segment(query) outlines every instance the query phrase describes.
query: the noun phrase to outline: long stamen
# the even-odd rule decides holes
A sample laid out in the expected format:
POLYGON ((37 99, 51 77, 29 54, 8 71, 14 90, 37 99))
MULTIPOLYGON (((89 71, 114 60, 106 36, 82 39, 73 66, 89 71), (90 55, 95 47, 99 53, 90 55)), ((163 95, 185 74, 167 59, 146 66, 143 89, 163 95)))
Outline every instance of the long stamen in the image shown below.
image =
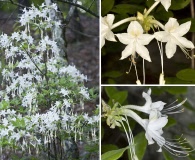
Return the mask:
POLYGON ((177 141, 177 139, 174 139, 175 142, 171 142, 167 141, 163 138, 161 136, 154 134, 156 135, 154 139, 155 139, 155 140, 159 145, 165 149, 170 153, 176 156, 181 157, 185 157, 189 155, 189 152, 191 152, 195 150, 188 147, 183 146, 179 146, 181 145, 189 143, 185 140, 187 139, 180 140, 182 136, 178 139, 180 141, 177 141))
MULTIPOLYGON (((180 103, 176 105, 162 110, 162 113, 167 114, 181 113, 185 110, 183 108, 177 111, 171 112, 169 111, 172 111, 178 108, 184 104, 186 102, 187 98, 185 99, 180 103)), ((174 103, 173 101, 172 105, 174 103)), ((170 105, 169 104, 169 106, 170 106, 170 105)))
POLYGON ((134 64, 136 74, 137 80, 139 80, 137 71, 136 64, 134 64))
POLYGON ((133 63, 130 59, 131 62, 130 67, 128 72, 125 73, 128 74, 129 74, 131 70, 132 64, 133 63))
POLYGON ((183 46, 177 39, 177 37, 176 39, 174 35, 172 35, 172 36, 177 43, 177 44, 186 56, 188 58, 192 59, 192 58, 188 52, 188 49, 183 46))

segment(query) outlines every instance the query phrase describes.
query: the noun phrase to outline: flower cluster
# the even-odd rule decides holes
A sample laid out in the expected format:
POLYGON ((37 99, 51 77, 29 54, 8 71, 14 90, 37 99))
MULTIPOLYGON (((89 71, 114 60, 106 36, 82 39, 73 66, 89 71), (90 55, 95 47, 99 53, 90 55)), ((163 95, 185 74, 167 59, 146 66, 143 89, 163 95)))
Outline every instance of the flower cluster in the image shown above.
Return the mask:
MULTIPOLYGON (((165 106, 166 103, 162 102, 163 101, 152 102, 151 96, 151 90, 150 88, 146 94, 144 91, 142 95, 144 99, 145 97, 146 102, 143 106, 129 105, 121 106, 117 103, 116 102, 112 108, 103 101, 102 100, 103 109, 102 107, 103 114, 102 116, 106 118, 107 125, 109 125, 111 129, 112 128, 124 126, 123 124, 124 122, 128 123, 128 119, 125 117, 130 117, 133 119, 144 128, 145 132, 145 136, 147 140, 149 145, 154 143, 156 142, 157 143, 159 147, 158 152, 162 152, 162 148, 163 148, 170 152, 170 153, 179 157, 184 157, 189 155, 189 154, 192 150, 188 148, 181 145, 187 143, 186 139, 184 139, 181 137, 177 140, 167 140, 162 136, 163 132, 163 127, 165 127, 168 122, 168 115, 170 114, 179 113, 183 112, 183 109, 178 108, 184 104, 186 100, 186 99, 180 103, 176 105, 172 106, 168 105, 169 106, 165 106), (148 119, 143 119, 136 113, 132 110, 135 110, 148 114, 148 119)), ((128 146, 134 146, 133 142, 133 135, 132 137, 131 129, 129 127, 130 136, 127 135, 128 141, 131 142, 128 146)), ((136 157, 135 153, 130 153, 134 155, 131 155, 136 157)), ((136 149, 131 149, 134 150, 136 149)))
MULTIPOLYGON (((168 22, 164 25, 159 22, 160 21, 155 20, 153 16, 148 14, 160 3, 162 4, 167 12, 171 4, 171 0, 155 0, 154 4, 147 10, 145 9, 144 13, 142 14, 138 12, 136 17, 132 17, 124 19, 116 23, 114 23, 115 16, 113 14, 109 14, 106 16, 101 18, 101 47, 105 46, 105 40, 112 41, 116 41, 115 35, 121 43, 127 45, 122 52, 121 60, 122 60, 130 56, 131 61, 135 67, 137 80, 136 84, 141 84, 137 74, 135 58, 137 57, 136 53, 143 58, 143 66, 144 64, 144 60, 151 62, 151 60, 149 52, 145 45, 147 45, 155 38, 157 41, 160 52, 161 59, 162 71, 160 75, 159 82, 161 84, 165 84, 164 76, 163 63, 163 52, 162 43, 166 43, 165 50, 167 58, 172 58, 176 51, 176 46, 180 47, 187 57, 191 57, 189 56, 187 48, 194 49, 194 44, 190 41, 183 37, 190 29, 191 21, 179 25, 177 19, 173 18, 169 18, 168 22), (123 33, 115 34, 111 31, 115 28, 127 22, 131 22, 130 23, 127 29, 127 33, 123 33), (148 34, 148 31, 153 28, 154 34, 148 34), (159 31, 161 27, 163 31, 159 31), (157 31, 154 31, 156 27, 157 31)), ((144 78, 143 83, 145 83, 145 70, 144 72, 144 78)))
POLYGON ((49 37, 52 25, 60 25, 60 22, 52 20, 50 16, 50 10, 58 11, 55 3, 47 7, 44 3, 37 9, 34 5, 28 10, 24 9, 23 13, 20 19, 20 25, 25 27, 9 36, 5 34, 0 35, 0 42, 1 50, 5 57, 5 65, 2 65, 2 77, 0 95, 0 129, 0 152, 5 147, 10 149, 19 150, 30 153, 34 151, 39 154, 41 150, 49 149, 48 146, 55 146, 58 141, 61 140, 60 145, 64 150, 68 147, 63 142, 70 137, 74 137, 74 141, 81 140, 86 140, 90 142, 98 143, 97 129, 99 117, 97 113, 92 116, 89 115, 83 111, 85 102, 94 98, 88 88, 84 86, 84 81, 87 81, 87 76, 83 75, 74 65, 67 65, 63 59, 59 55, 60 50, 56 42, 49 37), (77 110, 82 110, 82 112, 77 112, 77 110), (36 31, 41 34, 33 33, 36 31))

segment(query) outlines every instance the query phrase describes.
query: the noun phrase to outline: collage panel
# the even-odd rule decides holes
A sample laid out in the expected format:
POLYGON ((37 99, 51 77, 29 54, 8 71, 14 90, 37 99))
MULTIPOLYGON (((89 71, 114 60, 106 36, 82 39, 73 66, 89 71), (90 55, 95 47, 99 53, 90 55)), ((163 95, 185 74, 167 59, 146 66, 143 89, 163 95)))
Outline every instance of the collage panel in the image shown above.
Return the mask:
POLYGON ((194 2, 195 1, 185 0, 124 0, 120 1, 116 0, 101 0, 101 64, 102 62, 101 69, 101 84, 136 84, 140 85, 147 84, 157 84, 161 85, 168 84, 195 84, 194 57, 195 39, 194 2))
POLYGON ((99 123, 100 118, 99 113, 99 16, 99 0, 6 0, 0 1, 0 160, 99 160, 99 123))
POLYGON ((191 160, 195 159, 195 151, 194 153, 195 141, 195 104, 195 86, 127 86, 102 86, 102 108, 101 131, 101 160, 149 160, 153 159, 158 160, 191 160))

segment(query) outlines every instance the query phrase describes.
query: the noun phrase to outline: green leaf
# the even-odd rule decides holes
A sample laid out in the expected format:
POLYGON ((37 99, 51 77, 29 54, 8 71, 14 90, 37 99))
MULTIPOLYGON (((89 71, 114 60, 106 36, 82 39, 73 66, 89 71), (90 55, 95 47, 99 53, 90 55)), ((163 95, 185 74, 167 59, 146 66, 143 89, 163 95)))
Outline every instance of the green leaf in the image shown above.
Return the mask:
POLYGON ((108 105, 112 104, 112 100, 116 101, 114 102, 119 102, 119 104, 123 104, 126 99, 128 95, 128 91, 118 91, 118 92, 113 95, 112 95, 111 99, 110 99, 108 104, 110 104, 108 105))
POLYGON ((108 80, 108 84, 116 84, 115 80, 114 80, 110 78, 108 80))
POLYGON ((101 145, 101 152, 104 153, 109 152, 107 151, 117 150, 118 148, 116 145, 112 144, 104 144, 106 145, 101 145))
POLYGON ((162 88, 163 90, 168 92, 169 93, 174 95, 179 94, 185 94, 187 91, 187 87, 185 86, 180 86, 174 87, 176 86, 172 86, 166 87, 166 86, 162 88))
POLYGON ((112 98, 115 93, 118 92, 117 88, 113 86, 107 86, 105 87, 104 88, 106 93, 109 98, 112 98))
POLYGON ((101 15, 104 16, 113 8, 115 1, 116 0, 102 0, 101 3, 101 15))
POLYGON ((136 14, 139 10, 139 12, 143 12, 145 7, 140 5, 128 4, 118 4, 120 5, 115 5, 111 11, 115 13, 122 14, 136 14))
POLYGON ((122 73, 118 71, 110 71, 108 72, 107 72, 103 74, 102 73, 102 77, 106 77, 115 78, 122 76, 123 73, 122 73))
POLYGON ((9 102, 3 100, 3 101, 0 102, 0 110, 8 109, 10 104, 9 103, 9 102))
POLYGON ((177 78, 178 78, 185 81, 195 81, 195 70, 191 69, 183 69, 185 70, 181 70, 176 74, 177 78))
POLYGON ((166 151, 163 150, 163 155, 165 159, 166 160, 174 160, 174 159, 171 154, 166 151))
POLYGON ((189 4, 191 0, 173 0, 171 1, 171 5, 169 9, 170 10, 179 10, 184 8, 189 4))
POLYGON ((135 147, 135 152, 139 160, 143 159, 143 157, 145 153, 147 146, 147 141, 145 137, 145 133, 143 132, 140 133, 134 137, 135 147))
POLYGON ((195 19, 193 18, 184 18, 186 19, 181 19, 180 18, 179 23, 182 24, 186 22, 191 21, 191 26, 189 32, 195 32, 195 19))
POLYGON ((169 21, 167 20, 171 17, 173 17, 173 15, 172 11, 169 11, 167 12, 162 5, 160 5, 155 12, 154 17, 156 18, 154 19, 165 21, 169 21))
POLYGON ((184 81, 175 77, 165 77, 165 80, 166 84, 190 84, 193 82, 185 81, 184 81))
POLYGON ((15 126, 17 128, 25 128, 26 124, 25 126, 25 120, 23 119, 16 119, 16 121, 12 121, 13 126, 15 126))
POLYGON ((116 150, 109 151, 103 154, 102 153, 101 160, 116 160, 122 156, 125 151, 129 148, 131 148, 129 146, 127 147, 116 150))
POLYGON ((190 123, 188 126, 189 129, 191 130, 195 130, 195 123, 190 123))
POLYGON ((176 125, 177 121, 173 118, 172 117, 168 117, 168 122, 165 127, 166 128, 172 127, 172 126, 176 125))

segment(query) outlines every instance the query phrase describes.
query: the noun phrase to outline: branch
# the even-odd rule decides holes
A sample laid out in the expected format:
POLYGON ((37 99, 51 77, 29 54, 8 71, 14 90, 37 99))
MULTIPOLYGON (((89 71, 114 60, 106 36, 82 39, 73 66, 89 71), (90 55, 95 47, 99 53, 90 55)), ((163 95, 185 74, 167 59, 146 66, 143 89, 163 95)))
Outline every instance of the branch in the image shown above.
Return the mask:
POLYGON ((44 77, 45 75, 44 71, 43 73, 42 71, 37 65, 36 63, 27 50, 23 47, 22 47, 27 55, 28 55, 31 60, 35 66, 40 72, 44 77))
POLYGON ((99 14, 98 16, 97 14, 93 12, 89 9, 86 8, 81 5, 73 3, 68 1, 60 0, 55 0, 57 1, 69 4, 74 6, 80 8, 89 13, 95 17, 99 18, 99 14))
POLYGON ((28 8, 28 7, 21 4, 13 1, 14 0, 9 0, 10 3, 18 6, 19 7, 24 8, 28 8))

